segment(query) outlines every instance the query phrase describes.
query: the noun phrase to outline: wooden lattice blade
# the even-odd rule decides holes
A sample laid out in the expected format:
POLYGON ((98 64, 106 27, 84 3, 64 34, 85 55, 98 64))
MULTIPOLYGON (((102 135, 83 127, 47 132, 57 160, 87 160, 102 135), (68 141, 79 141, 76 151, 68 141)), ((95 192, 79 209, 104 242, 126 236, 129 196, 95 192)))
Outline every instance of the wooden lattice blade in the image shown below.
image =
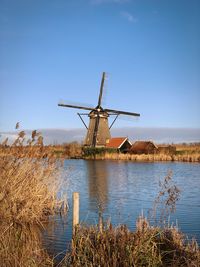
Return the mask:
POLYGON ((137 113, 130 112, 117 110, 109 109, 104 109, 104 111, 108 112, 112 112, 113 113, 125 115, 136 116, 141 116, 139 115, 141 114, 137 113))
POLYGON ((98 103, 98 107, 102 106, 101 105, 103 91, 105 76, 105 72, 103 72, 101 83, 100 91, 99 96, 98 103))
POLYGON ((86 110, 91 110, 89 111, 94 110, 93 108, 81 106, 68 104, 63 104, 59 103, 58 106, 66 107, 71 108, 81 109, 86 110))

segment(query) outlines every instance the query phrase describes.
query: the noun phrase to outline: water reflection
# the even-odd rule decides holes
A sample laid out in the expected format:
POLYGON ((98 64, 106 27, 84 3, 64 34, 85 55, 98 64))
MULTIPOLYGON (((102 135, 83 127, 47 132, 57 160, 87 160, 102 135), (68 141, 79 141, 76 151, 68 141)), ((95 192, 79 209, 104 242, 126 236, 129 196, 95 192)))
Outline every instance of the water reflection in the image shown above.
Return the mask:
POLYGON ((88 190, 90 202, 89 203, 90 209, 96 213, 98 208, 102 211, 103 211, 107 205, 108 201, 108 190, 109 192, 108 185, 108 166, 102 161, 92 161, 88 160, 87 162, 86 160, 86 174, 88 178, 88 190))

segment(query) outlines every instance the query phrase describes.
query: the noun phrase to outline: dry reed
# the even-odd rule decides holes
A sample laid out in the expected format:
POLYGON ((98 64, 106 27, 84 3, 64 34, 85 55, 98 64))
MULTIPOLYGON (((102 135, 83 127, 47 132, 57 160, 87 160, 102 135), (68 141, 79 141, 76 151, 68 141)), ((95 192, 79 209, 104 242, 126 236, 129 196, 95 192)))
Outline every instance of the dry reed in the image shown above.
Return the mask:
MULTIPOLYGON (((104 159, 113 160, 123 160, 141 162, 146 162, 165 161, 173 161, 192 162, 200 162, 200 153, 188 154, 173 155, 165 154, 133 154, 125 153, 127 154, 119 153, 110 153, 106 152, 104 153, 95 155, 95 159, 99 159, 104 160, 104 159)), ((91 157, 86 157, 89 158, 91 157)))
POLYGON ((39 227, 42 227, 42 223, 48 219, 48 215, 53 214, 61 205, 60 201, 56 199, 56 194, 59 188, 60 161, 49 155, 43 146, 41 135, 34 131, 32 133, 32 138, 28 141, 28 145, 24 147, 25 133, 21 131, 14 143, 10 147, 5 143, 1 146, 0 167, 0 256, 0 266, 4 267, 48 266, 53 264, 48 255, 43 250, 41 246, 39 227))
POLYGON ((148 222, 144 217, 139 217, 136 226, 136 231, 132 232, 125 226, 121 226, 113 228, 112 225, 105 227, 100 231, 98 227, 89 227, 79 226, 76 230, 76 234, 73 238, 72 247, 72 251, 66 255, 64 266, 71 266, 75 267, 88 266, 98 267, 96 266, 107 267, 127 267, 132 266, 136 267, 147 266, 151 267, 166 266, 177 266, 198 267, 200 263, 200 252, 196 242, 194 241, 186 243, 183 234, 179 232, 176 228, 166 228, 162 229, 158 227, 150 227, 148 222))

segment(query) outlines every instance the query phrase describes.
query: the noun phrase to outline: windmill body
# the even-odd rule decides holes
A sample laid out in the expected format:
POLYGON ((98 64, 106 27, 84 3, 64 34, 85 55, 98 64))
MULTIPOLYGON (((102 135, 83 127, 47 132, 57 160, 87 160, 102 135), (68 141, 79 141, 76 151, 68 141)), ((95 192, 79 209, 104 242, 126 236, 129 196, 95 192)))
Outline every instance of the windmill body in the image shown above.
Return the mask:
POLYGON ((105 146, 106 142, 111 138, 108 120, 109 115, 106 111, 105 113, 103 110, 98 113, 94 111, 91 111, 88 116, 90 117, 89 126, 87 132, 87 133, 84 144, 87 146, 93 146, 100 147, 105 146), (98 129, 96 129, 97 123, 98 120, 98 129))
POLYGON ((67 104, 63 104, 59 103, 58 106, 73 108, 90 111, 89 114, 82 113, 78 113, 79 116, 85 126, 87 130, 87 133, 84 144, 85 146, 94 147, 104 147, 108 141, 111 137, 110 130, 116 120, 120 114, 125 115, 136 116, 140 116, 140 114, 136 113, 129 112, 110 109, 103 109, 101 105, 102 96, 105 78, 105 72, 103 72, 98 102, 98 105, 94 108, 67 104), (82 117, 83 115, 87 115, 89 118, 89 126, 86 125, 82 117), (110 126, 109 127, 108 119, 110 115, 115 116, 115 118, 110 126))

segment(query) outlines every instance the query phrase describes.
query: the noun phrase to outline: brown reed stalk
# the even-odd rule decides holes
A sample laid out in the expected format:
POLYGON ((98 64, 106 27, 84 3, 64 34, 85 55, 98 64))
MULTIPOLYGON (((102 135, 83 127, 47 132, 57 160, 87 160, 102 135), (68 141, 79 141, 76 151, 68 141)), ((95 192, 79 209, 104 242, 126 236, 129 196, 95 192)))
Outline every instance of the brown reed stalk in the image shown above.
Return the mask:
POLYGON ((67 253, 63 266, 82 267, 86 266, 99 267, 127 267, 132 266, 136 267, 147 266, 151 267, 170 266, 191 266, 198 267, 200 263, 200 252, 196 242, 193 241, 189 243, 185 242, 184 235, 174 228, 166 228, 162 229, 158 227, 151 227, 146 219, 141 216, 137 222, 137 227, 135 232, 130 231, 127 227, 122 225, 114 228, 110 225, 99 230, 98 226, 92 227, 79 226, 72 241, 72 252, 67 253))
POLYGON ((6 141, 1 147, 0 162, 0 267, 7 267, 46 266, 52 266, 53 262, 42 248, 39 228, 43 226, 43 222, 48 220, 48 216, 55 213, 60 206, 60 201, 55 197, 59 188, 60 183, 59 179, 61 162, 59 161, 46 151, 43 142, 42 136, 35 131, 32 132, 32 138, 28 140, 28 144, 24 146, 25 140, 25 132, 21 131, 12 145, 8 146, 6 141))

